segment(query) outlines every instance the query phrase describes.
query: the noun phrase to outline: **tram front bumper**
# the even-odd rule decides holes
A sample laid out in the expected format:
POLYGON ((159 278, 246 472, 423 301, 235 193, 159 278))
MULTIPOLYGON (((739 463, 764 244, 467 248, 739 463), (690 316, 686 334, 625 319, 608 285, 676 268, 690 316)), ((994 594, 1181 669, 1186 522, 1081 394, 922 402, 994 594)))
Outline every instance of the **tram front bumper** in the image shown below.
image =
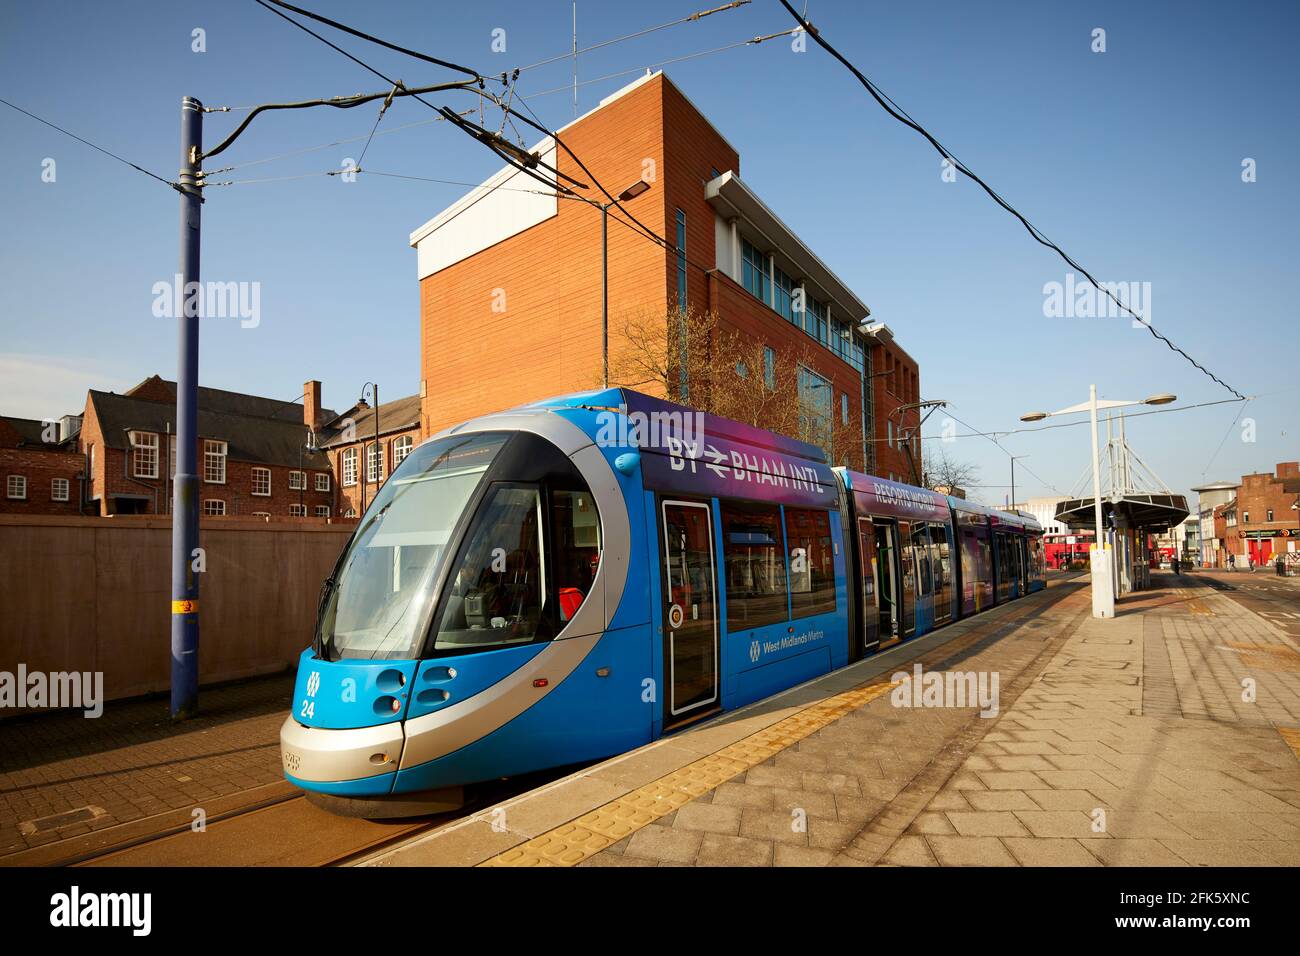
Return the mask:
POLYGON ((333 789, 311 785, 357 783, 356 792, 387 793, 391 786, 392 778, 400 764, 405 739, 402 722, 397 721, 364 728, 328 729, 305 726, 290 716, 282 726, 280 734, 282 765, 286 777, 311 789, 333 789), (368 780, 383 776, 385 780, 368 780))

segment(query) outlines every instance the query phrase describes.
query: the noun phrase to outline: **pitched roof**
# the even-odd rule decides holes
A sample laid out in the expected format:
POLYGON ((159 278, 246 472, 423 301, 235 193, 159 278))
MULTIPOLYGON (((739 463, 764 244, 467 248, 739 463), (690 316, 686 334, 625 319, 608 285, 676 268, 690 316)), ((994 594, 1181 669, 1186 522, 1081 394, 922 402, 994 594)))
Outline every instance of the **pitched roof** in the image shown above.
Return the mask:
POLYGON ((76 431, 66 438, 49 442, 44 440, 43 433, 48 424, 44 421, 10 416, 0 416, 0 422, 3 422, 5 427, 0 427, 0 441, 8 442, 16 438, 16 447, 30 446, 59 451, 76 451, 76 431))
MULTIPOLYGON (((273 399, 237 392, 200 386, 197 390, 200 409, 237 415, 265 418, 303 424, 303 410, 298 399, 285 400, 273 399)), ((170 401, 175 403, 176 383, 154 375, 128 391, 125 395, 130 396, 151 382, 164 387, 169 395, 170 401)), ((322 409, 323 420, 328 421, 337 415, 332 409, 322 409)))
POLYGON ((0 416, 6 422, 12 427, 22 442, 29 444, 45 444, 42 438, 42 433, 44 426, 43 421, 9 416, 0 416))
MULTIPOLYGON (((330 467, 324 452, 299 452, 307 442, 308 431, 301 419, 301 409, 292 405, 293 417, 273 417, 234 411, 240 408, 267 410, 279 402, 215 389, 199 388, 197 426, 199 437, 227 441, 230 459, 281 466, 323 469, 330 467)), ((128 430, 175 434, 175 405, 90 389, 88 395, 97 415, 106 446, 123 450, 129 447, 128 430)))
MULTIPOLYGON (((322 431, 321 447, 335 447, 375 437, 375 424, 374 409, 368 405, 357 404, 342 414, 328 420, 322 431), (345 432, 346 424, 351 421, 354 427, 350 433, 345 432)), ((418 394, 379 404, 379 434, 383 435, 418 427, 420 420, 421 402, 418 394)))

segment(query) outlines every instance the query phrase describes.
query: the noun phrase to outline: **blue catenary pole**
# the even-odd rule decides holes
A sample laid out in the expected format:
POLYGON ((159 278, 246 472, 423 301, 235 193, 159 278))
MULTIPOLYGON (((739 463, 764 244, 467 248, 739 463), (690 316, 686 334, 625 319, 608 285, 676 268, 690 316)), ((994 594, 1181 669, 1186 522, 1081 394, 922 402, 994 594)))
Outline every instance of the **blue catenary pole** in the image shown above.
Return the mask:
POLYGON ((176 432, 177 458, 172 515, 171 692, 171 718, 184 720, 197 712, 199 663, 198 573, 194 569, 195 553, 199 546, 199 512, 197 462, 197 404, 199 325, 203 299, 200 282, 200 248, 202 184, 199 172, 202 152, 202 103, 191 97, 182 98, 181 135, 181 160, 178 187, 181 194, 180 215, 180 274, 182 307, 178 316, 179 360, 176 396, 176 432))

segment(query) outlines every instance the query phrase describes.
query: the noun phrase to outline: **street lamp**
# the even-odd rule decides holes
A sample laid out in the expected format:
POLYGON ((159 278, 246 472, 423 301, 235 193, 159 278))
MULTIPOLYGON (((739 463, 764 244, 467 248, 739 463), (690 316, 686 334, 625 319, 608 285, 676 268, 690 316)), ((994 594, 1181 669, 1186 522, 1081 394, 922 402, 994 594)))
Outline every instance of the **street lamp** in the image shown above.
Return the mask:
POLYGON ((1010 489, 1011 493, 1010 510, 1014 510, 1016 506, 1015 481, 1015 461, 1032 456, 1026 455, 1017 456, 1009 455, 1010 461, 1011 482, 1010 489))
POLYGON ((649 183, 642 178, 626 188, 614 201, 598 204, 602 215, 602 359, 603 363, 602 388, 609 388, 608 321, 608 209, 613 205, 633 199, 652 188, 649 183))
POLYGON ((299 498, 300 512, 304 518, 306 514, 304 497, 307 482, 306 473, 303 467, 303 458, 304 452, 314 455, 317 451, 315 431, 309 427, 307 431, 307 440, 305 445, 299 445, 299 460, 298 479, 301 483, 299 488, 300 494, 299 498))
MULTIPOLYGON (((362 392, 357 404, 362 405, 366 404, 366 396, 368 391, 372 395, 374 403, 374 414, 376 455, 378 456, 380 427, 379 422, 379 399, 378 384, 368 381, 363 387, 362 392)), ((366 506, 366 470, 368 466, 368 454, 366 448, 366 443, 363 436, 361 443, 362 459, 360 463, 361 477, 361 508, 359 514, 364 514, 366 506)), ((376 481, 377 491, 380 484, 380 468, 377 460, 376 481)))
POLYGON ((1100 474, 1098 444, 1098 410, 1145 404, 1150 405, 1165 405, 1175 401, 1177 396, 1167 393, 1157 394, 1140 401, 1098 400, 1095 383, 1090 388, 1089 401, 1053 412, 1030 412, 1019 417, 1022 422, 1036 422, 1052 416, 1089 411, 1091 418, 1092 461, 1095 533, 1090 569, 1093 603, 1093 616, 1097 618, 1114 618, 1114 593, 1110 563, 1111 554, 1102 546, 1103 522, 1100 487, 1100 474))

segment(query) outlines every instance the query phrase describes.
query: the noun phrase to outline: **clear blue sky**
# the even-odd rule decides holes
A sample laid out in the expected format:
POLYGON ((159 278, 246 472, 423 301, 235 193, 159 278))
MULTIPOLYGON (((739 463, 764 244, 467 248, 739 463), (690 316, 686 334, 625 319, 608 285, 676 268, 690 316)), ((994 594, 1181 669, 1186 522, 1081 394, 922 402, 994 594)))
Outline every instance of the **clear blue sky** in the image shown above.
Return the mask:
MULTIPOLYGON (((1153 324, 1254 401, 1255 443, 1242 442, 1232 405, 1137 419, 1128 428, 1131 444, 1177 490, 1297 458, 1297 237, 1297 4, 1255 2, 904 4, 811 1, 808 14, 830 40, 961 158, 1103 281, 1151 282, 1153 324), (1241 161, 1257 160, 1258 182, 1242 183, 1241 161), (1106 53, 1090 51, 1094 27, 1106 29, 1106 53)), ((970 182, 943 183, 936 153, 914 133, 888 118, 853 79, 813 44, 800 55, 778 40, 666 66, 668 73, 741 152, 744 177, 896 333, 921 366, 923 397, 949 399, 954 415, 982 430, 1015 428, 1022 411, 1061 408, 1085 399, 1090 381, 1111 399, 1174 391, 1183 403, 1219 400, 1228 394, 1128 320, 1044 318, 1043 283, 1064 280, 1068 268, 970 182)), ((209 321, 202 330, 202 383, 293 399, 307 378, 323 380, 326 404, 345 408, 371 378, 393 397, 418 389, 418 288, 408 233, 465 191, 457 186, 364 177, 354 184, 320 176, 211 189, 204 210, 203 279, 261 282, 261 325, 209 321)), ((177 195, 164 186, 0 105, 0 283, 0 413, 39 417, 81 409, 86 387, 121 389, 154 372, 176 375, 174 324, 152 316, 153 283, 171 278, 177 262, 177 195), (40 181, 44 158, 57 161, 57 182, 40 181)), ((6 4, 0 12, 0 95, 170 179, 177 170, 179 98, 236 106, 377 90, 376 78, 250 1, 6 4), (207 53, 191 52, 193 28, 205 29, 207 53)), ((568 0, 453 4, 302 1, 303 5, 407 45, 495 73, 567 51, 571 42, 568 0), (490 50, 495 28, 506 30, 506 53, 490 50)), ((753 4, 580 56, 580 80, 652 65, 793 25, 776 0, 753 4)), ((439 122, 375 138, 365 161, 371 170, 479 182, 500 165, 484 148, 439 122)), ((318 110, 262 118, 217 165, 242 163, 370 132, 374 109, 318 110)), ((1019 496, 1069 490, 1087 466, 1085 427, 1006 437, 1005 448, 1030 457, 1017 467, 1019 496)), ((612 3, 578 3, 580 47, 684 16, 719 0, 612 3)), ((294 176, 337 168, 360 148, 352 143, 242 169, 216 179, 294 176)), ((445 80, 447 73, 318 27, 332 39, 408 85, 445 80)), ((1006 485, 1007 457, 983 438, 961 438, 950 452, 981 467, 981 484, 1006 485)), ((518 88, 525 96, 568 84, 568 60, 525 73, 518 88)), ((552 127, 573 118, 569 92, 529 101, 552 127)), ((428 118, 428 109, 408 99, 391 108, 380 130, 428 118)), ((582 111, 632 77, 582 85, 582 111)), ((243 114, 208 114, 209 146, 243 114)), ((979 496, 1000 503, 1005 490, 987 486, 979 496)))

